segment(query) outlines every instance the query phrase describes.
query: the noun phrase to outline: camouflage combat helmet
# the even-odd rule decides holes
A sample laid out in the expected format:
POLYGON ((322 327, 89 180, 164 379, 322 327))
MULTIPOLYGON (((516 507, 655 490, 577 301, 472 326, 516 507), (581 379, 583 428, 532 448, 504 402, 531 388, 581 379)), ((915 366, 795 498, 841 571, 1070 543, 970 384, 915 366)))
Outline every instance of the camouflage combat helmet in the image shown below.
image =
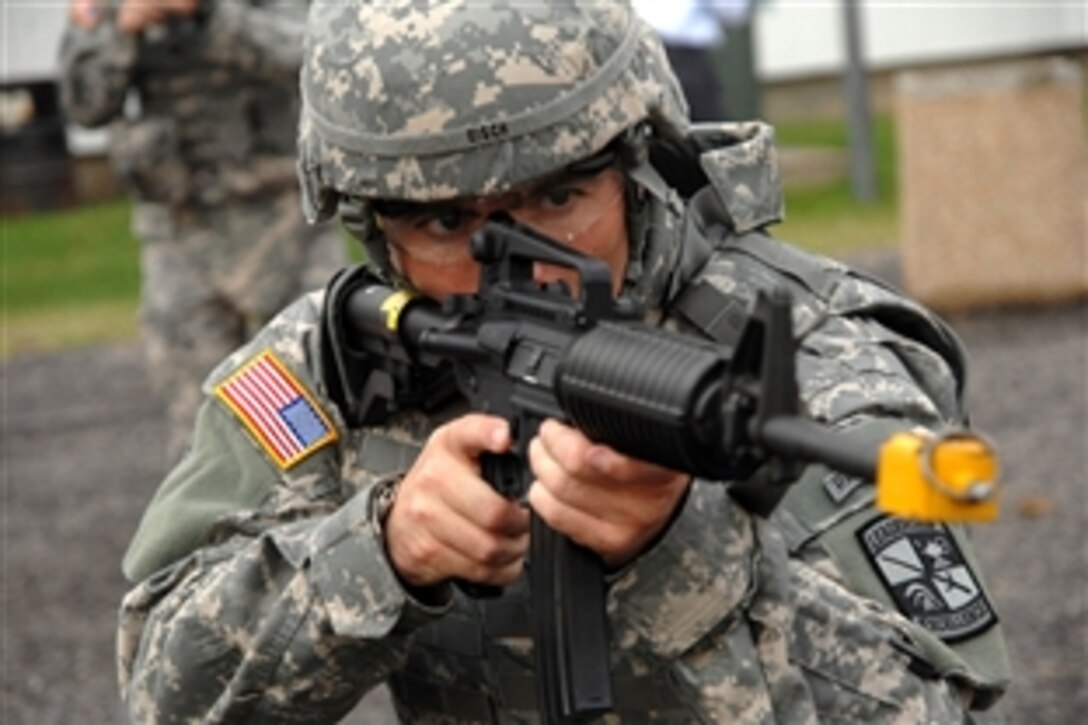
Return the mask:
POLYGON ((647 128, 662 136, 681 136, 687 127, 686 104, 657 37, 633 12, 627 2, 594 0, 525 3, 496 0, 405 0, 374 3, 360 0, 318 0, 312 6, 301 83, 303 103, 299 137, 299 168, 305 213, 311 221, 329 218, 339 207, 346 225, 366 243, 372 261, 388 269, 387 253, 371 222, 370 199, 425 201, 498 193, 592 155, 614 140, 647 128))

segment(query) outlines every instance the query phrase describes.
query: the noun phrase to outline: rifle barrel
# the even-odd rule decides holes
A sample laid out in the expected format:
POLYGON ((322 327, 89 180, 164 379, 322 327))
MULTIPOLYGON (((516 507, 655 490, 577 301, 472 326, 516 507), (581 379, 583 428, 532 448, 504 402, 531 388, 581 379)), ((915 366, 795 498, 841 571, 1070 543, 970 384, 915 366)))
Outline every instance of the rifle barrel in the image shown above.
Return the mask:
POLYGON ((757 438, 767 449, 787 458, 821 462, 843 473, 871 480, 876 478, 878 451, 853 439, 849 434, 834 430, 812 420, 796 416, 777 416, 767 420, 758 432, 757 438))

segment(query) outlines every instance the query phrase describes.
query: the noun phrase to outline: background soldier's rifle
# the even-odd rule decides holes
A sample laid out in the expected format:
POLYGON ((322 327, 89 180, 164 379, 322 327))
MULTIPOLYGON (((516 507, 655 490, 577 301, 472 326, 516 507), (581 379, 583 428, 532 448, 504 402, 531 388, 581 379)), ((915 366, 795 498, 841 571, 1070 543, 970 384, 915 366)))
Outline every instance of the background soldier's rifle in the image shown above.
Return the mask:
MULTIPOLYGON (((995 515, 996 464, 991 446, 965 431, 936 437, 906 432, 894 435, 878 449, 802 416, 799 407, 789 298, 779 294, 758 297, 734 348, 643 325, 633 307, 612 297, 612 274, 607 265, 509 221, 491 221, 473 240, 473 254, 482 266, 477 293, 451 296, 441 304, 390 287, 364 274, 343 294, 337 313, 345 320, 352 358, 362 365, 361 421, 376 424, 397 408, 422 404, 435 392, 434 380, 451 376, 472 409, 504 417, 510 422, 514 443, 510 454, 482 458, 482 476, 507 498, 522 498, 532 478, 525 461, 528 445, 545 417, 570 422, 592 439, 637 458, 705 478, 730 482, 732 496, 755 514, 767 516, 807 463, 819 462, 851 475, 878 480, 878 490, 893 489, 891 499, 880 493, 877 500, 896 514, 941 520, 982 519, 995 515), (540 286, 533 281, 534 264, 567 266, 579 275, 576 296, 562 283, 540 286)), ((612 708, 603 569, 598 556, 550 529, 534 513, 529 564, 540 704, 546 723, 600 714, 612 708)), ((496 594, 498 589, 466 584, 462 587, 475 597, 496 594)))

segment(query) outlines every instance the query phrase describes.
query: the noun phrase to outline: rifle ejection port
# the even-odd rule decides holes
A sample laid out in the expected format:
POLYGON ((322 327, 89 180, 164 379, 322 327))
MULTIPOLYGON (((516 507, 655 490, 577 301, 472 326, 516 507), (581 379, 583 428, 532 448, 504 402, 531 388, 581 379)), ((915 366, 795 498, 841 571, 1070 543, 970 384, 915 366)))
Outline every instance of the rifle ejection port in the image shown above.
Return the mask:
POLYGON ((547 384, 554 378, 555 362, 554 356, 548 355, 546 350, 542 346, 533 344, 521 344, 516 347, 511 357, 509 365, 509 373, 519 379, 531 385, 547 384))

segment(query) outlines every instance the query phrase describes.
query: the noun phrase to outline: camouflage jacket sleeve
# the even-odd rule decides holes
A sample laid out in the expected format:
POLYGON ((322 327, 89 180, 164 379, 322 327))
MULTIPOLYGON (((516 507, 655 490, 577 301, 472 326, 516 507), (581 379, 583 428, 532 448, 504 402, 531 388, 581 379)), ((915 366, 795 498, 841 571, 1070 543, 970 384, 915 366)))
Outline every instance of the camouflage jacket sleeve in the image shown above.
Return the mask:
POLYGON ((134 37, 122 34, 115 24, 116 11, 110 7, 105 7, 97 25, 88 30, 70 22, 64 32, 60 48, 59 67, 59 86, 62 108, 71 120, 84 126, 93 127, 105 124, 121 114, 127 93, 132 81, 138 53, 137 42, 134 37))
MULTIPOLYGON (((260 6, 234 0, 206 0, 198 20, 193 21, 201 32, 199 51, 192 51, 194 57, 213 65, 236 68, 252 77, 294 85, 301 62, 302 46, 308 3, 301 1, 291 4, 276 3, 260 6)), ((128 90, 133 84, 148 46, 142 38, 124 34, 116 26, 117 0, 103 1, 98 22, 91 30, 68 23, 60 48, 60 91, 63 108, 73 121, 86 126, 100 126, 120 115, 128 90)), ((184 43, 193 44, 197 38, 185 38, 184 43)))
POLYGON ((956 723, 965 721, 962 695, 950 681, 923 675, 909 624, 893 610, 881 608, 810 565, 789 555, 784 537, 773 522, 754 518, 731 502, 720 482, 697 481, 683 512, 664 539, 614 580, 609 594, 613 641, 623 650, 646 653, 639 667, 669 682, 693 721, 761 723, 956 723))
MULTIPOLYGON (((375 505, 382 480, 344 481, 340 473, 341 452, 337 443, 325 444, 285 471, 277 468, 218 400, 209 398, 200 412, 190 453, 169 475, 145 514, 123 564, 127 577, 140 582, 123 601, 118 645, 122 693, 131 717, 137 722, 333 722, 351 709, 366 690, 382 681, 403 657, 408 633, 443 612, 449 601, 440 591, 433 602, 417 601, 402 588, 385 556, 375 505)), ((221 380, 261 350, 273 350, 317 400, 324 402, 321 386, 306 374, 314 359, 319 298, 316 294, 289 308, 244 349, 213 373, 210 380, 221 380)), ((330 407, 331 422, 339 429, 341 424, 330 407)))
POLYGON ((838 578, 789 553, 786 540, 776 522, 753 517, 733 502, 722 482, 696 480, 683 509, 664 537, 626 569, 616 574, 609 590, 609 613, 614 644, 638 662, 633 671, 650 671, 667 681, 692 715, 692 721, 771 723, 860 722, 874 723, 965 722, 964 695, 952 681, 923 674, 925 665, 913 628, 899 613, 847 588, 838 578))
MULTIPOLYGON (((696 480, 682 511, 663 538, 626 570, 617 574, 610 591, 610 611, 615 639, 652 652, 651 660, 670 663, 671 677, 713 722, 962 722, 976 682, 960 677, 919 676, 931 663, 926 634, 898 610, 842 576, 834 562, 797 554, 792 511, 810 508, 808 498, 788 501, 785 515, 762 521, 733 505, 722 482, 696 480)), ((917 425, 935 427, 961 418, 959 352, 953 340, 946 351, 898 327, 910 304, 878 285, 850 276, 829 260, 828 295, 816 295, 795 276, 777 271, 745 253, 714 255, 700 275, 744 309, 758 288, 786 286, 798 302, 793 313, 800 337, 799 370, 802 397, 810 414, 819 420, 873 435, 917 425)), ((815 510, 834 528, 852 512, 873 518, 872 487, 856 485, 843 513, 830 504, 815 510)), ((803 496, 819 495, 827 470, 814 465, 803 478, 803 496)), ((850 548, 854 530, 844 526, 847 540, 842 548, 850 548)))
POLYGON ((211 62, 235 67, 248 74, 273 81, 279 80, 295 86, 302 61, 302 51, 308 4, 303 0, 256 5, 235 0, 204 0, 208 11, 202 25, 206 36, 206 58, 211 62))

